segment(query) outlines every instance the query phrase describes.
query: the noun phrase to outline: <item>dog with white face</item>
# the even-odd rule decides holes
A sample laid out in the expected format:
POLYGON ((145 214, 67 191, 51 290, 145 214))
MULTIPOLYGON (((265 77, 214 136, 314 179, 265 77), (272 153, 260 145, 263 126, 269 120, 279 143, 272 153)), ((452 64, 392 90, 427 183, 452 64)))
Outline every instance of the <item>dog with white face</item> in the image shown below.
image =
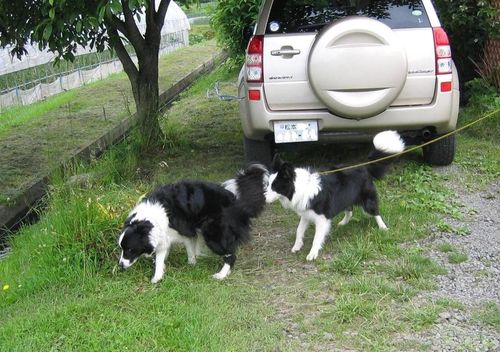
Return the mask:
MULTIPOLYGON (((392 161, 382 161, 362 167, 324 175, 305 168, 299 168, 281 160, 279 156, 275 156, 272 163, 271 173, 266 193, 266 202, 270 203, 279 200, 284 207, 294 210, 300 217, 300 221, 296 231, 295 243, 292 248, 293 253, 300 251, 303 246, 304 235, 310 223, 315 223, 315 233, 311 249, 306 258, 309 262, 317 258, 326 238, 330 231, 332 218, 343 211, 345 215, 338 225, 347 225, 351 218, 353 206, 360 205, 366 213, 374 217, 380 229, 386 230, 387 226, 380 215, 377 192, 373 181, 382 177, 392 161)), ((404 141, 396 131, 385 131, 377 134, 373 140, 374 148, 369 156, 369 160, 374 160, 385 156, 402 152, 405 147, 404 141)))

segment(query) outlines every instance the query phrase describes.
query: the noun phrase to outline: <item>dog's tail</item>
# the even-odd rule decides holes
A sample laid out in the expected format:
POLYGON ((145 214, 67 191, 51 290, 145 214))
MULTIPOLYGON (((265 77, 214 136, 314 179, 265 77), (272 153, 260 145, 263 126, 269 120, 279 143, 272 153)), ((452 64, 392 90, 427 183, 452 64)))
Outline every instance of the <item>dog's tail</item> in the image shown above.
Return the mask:
POLYGON ((266 167, 260 164, 252 164, 238 173, 234 178, 226 181, 221 185, 236 195, 236 205, 250 217, 254 217, 258 216, 265 206, 265 191, 268 181, 269 173, 266 167))
MULTIPOLYGON (((374 160, 402 152, 405 148, 405 144, 401 136, 398 132, 389 130, 378 133, 374 138, 373 141, 374 148, 369 155, 369 160, 374 160)), ((386 173, 390 165, 394 159, 392 158, 387 160, 381 161, 367 166, 367 170, 374 178, 379 179, 386 173)))

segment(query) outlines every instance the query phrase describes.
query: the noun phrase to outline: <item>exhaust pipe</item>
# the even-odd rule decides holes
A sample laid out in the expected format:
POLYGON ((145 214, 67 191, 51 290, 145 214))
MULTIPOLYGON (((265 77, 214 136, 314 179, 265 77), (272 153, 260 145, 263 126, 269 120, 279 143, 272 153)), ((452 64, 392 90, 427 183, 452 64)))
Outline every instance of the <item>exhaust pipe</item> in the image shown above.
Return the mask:
POLYGON ((424 140, 428 140, 432 138, 433 134, 433 133, 429 128, 425 128, 421 130, 421 135, 424 140))

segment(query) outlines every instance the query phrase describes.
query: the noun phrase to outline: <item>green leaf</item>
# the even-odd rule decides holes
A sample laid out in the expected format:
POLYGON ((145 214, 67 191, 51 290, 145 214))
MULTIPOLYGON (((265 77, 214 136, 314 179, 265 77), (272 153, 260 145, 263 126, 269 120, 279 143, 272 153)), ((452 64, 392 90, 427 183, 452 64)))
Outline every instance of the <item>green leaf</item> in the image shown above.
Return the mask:
POLYGON ((128 4, 129 9, 132 11, 139 6, 139 2, 136 0, 130 0, 128 4))
POLYGON ((79 20, 76 25, 76 29, 77 33, 81 33, 82 29, 82 22, 79 20))
POLYGON ((54 19, 55 15, 55 9, 53 6, 51 9, 50 7, 49 13, 49 17, 52 19, 54 19))
POLYGON ((97 18, 93 17, 89 17, 87 20, 88 23, 93 27, 97 28, 99 26, 99 22, 97 18))
POLYGON ((48 41, 52 33, 52 25, 50 22, 45 28, 43 32, 43 34, 42 38, 46 41, 48 41))
POLYGON ((99 9, 99 13, 98 18, 99 22, 102 22, 103 19, 105 14, 106 8, 106 6, 104 6, 99 9))
POLYGON ((113 1, 110 3, 110 7, 113 14, 118 14, 122 13, 122 6, 120 1, 113 1))
POLYGON ((51 6, 55 5, 54 4, 54 0, 49 0, 50 7, 51 6))

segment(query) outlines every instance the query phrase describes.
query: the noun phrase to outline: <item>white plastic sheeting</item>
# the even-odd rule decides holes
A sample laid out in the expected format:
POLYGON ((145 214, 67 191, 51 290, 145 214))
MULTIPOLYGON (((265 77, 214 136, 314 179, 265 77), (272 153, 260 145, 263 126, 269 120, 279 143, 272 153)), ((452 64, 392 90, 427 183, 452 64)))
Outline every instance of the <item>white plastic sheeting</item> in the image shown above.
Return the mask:
MULTIPOLYGON (((177 32, 181 30, 190 30, 190 25, 189 20, 181 8, 173 1, 171 1, 169 6, 167 12, 165 20, 164 25, 161 32, 162 36, 169 33, 173 33, 177 32)), ((136 21, 139 31, 144 35, 146 28, 146 22, 145 15, 143 15, 136 21)), ((157 10, 160 1, 155 1, 157 10)))
MULTIPOLYGON (((13 47, 0 48, 0 75, 2 75, 13 72, 47 63, 51 61, 55 58, 54 54, 45 49, 41 50, 36 46, 26 45, 27 54, 23 56, 21 60, 11 56, 10 53, 13 47)), ((167 13, 162 31, 162 36, 172 33, 187 31, 191 28, 187 17, 180 7, 173 1, 171 1, 167 13)), ((145 16, 143 16, 136 22, 141 33, 144 33, 146 27, 145 16)), ((90 53, 96 51, 78 46, 76 52, 76 56, 90 53)), ((160 2, 156 1, 157 5, 160 2)))
MULTIPOLYGON (((119 60, 115 60, 110 62, 105 62, 93 67, 84 68, 55 77, 53 81, 49 83, 41 83, 29 89, 22 89, 18 87, 8 91, 1 92, 0 97, 0 112, 5 108, 14 105, 27 105, 43 99, 49 96, 57 94, 106 77, 113 73, 120 72, 123 68, 119 60)), ((187 17, 182 10, 176 3, 172 1, 169 6, 164 26, 162 29, 162 38, 160 46, 160 55, 167 54, 181 47, 189 45, 189 36, 188 31, 190 27, 187 17)), ((29 54, 20 60, 11 58, 9 52, 9 48, 0 49, 0 75, 47 63, 54 59, 55 55, 45 50, 40 50, 30 45, 27 49, 29 54)), ((145 31, 145 19, 138 21, 138 26, 141 31, 145 31)), ((77 55, 88 54, 89 50, 82 48, 78 48, 77 55)), ((132 59, 136 62, 135 58, 132 59)))

